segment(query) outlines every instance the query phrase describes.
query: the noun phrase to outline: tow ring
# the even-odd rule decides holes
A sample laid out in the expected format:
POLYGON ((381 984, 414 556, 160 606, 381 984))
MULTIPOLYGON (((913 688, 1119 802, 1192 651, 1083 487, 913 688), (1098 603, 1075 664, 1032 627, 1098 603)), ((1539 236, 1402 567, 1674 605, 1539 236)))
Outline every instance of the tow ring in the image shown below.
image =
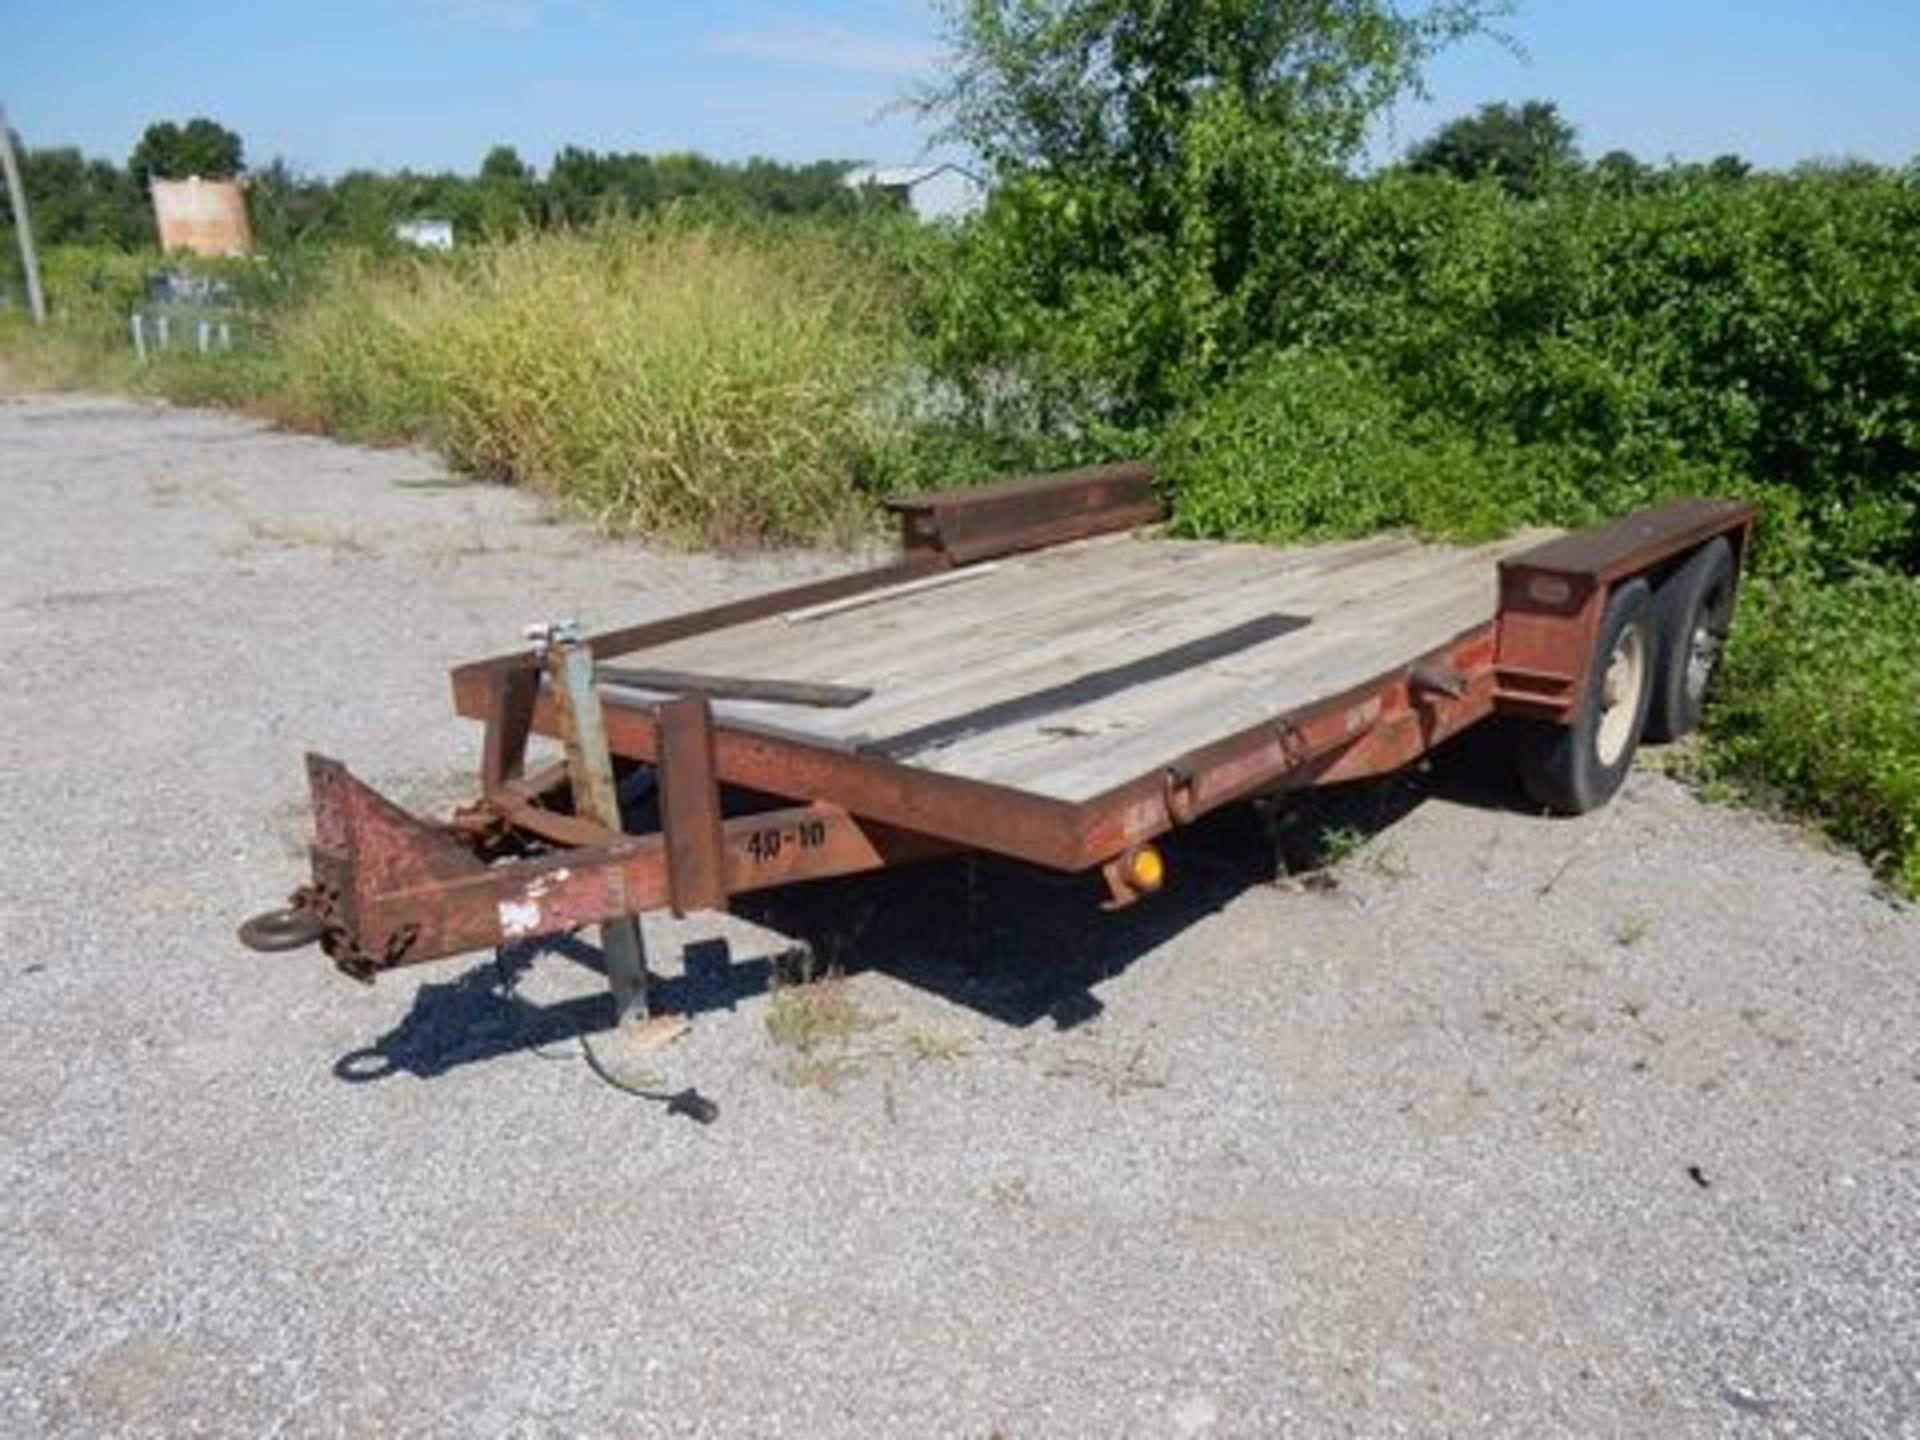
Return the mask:
POLYGON ((290 907, 261 913, 250 918, 240 925, 237 933, 241 943, 258 952, 273 953, 292 951, 319 941, 325 933, 326 925, 320 915, 310 909, 290 907))

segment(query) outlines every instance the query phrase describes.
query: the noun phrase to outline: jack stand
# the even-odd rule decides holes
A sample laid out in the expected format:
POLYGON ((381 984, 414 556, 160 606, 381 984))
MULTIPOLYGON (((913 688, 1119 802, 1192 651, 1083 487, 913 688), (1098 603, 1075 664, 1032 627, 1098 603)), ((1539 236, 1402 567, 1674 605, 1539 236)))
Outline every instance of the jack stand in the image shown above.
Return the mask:
MULTIPOLYGON (((558 710, 575 813, 612 830, 623 828, 600 697, 594 682, 594 662, 591 648, 581 642, 576 622, 567 621, 528 629, 528 635, 540 649, 558 710)), ((652 1015, 648 1006, 648 976, 642 930, 637 916, 624 916, 602 923, 601 939, 607 977, 614 1004, 618 1049, 648 1050, 672 1042, 690 1027, 684 1015, 652 1015)))

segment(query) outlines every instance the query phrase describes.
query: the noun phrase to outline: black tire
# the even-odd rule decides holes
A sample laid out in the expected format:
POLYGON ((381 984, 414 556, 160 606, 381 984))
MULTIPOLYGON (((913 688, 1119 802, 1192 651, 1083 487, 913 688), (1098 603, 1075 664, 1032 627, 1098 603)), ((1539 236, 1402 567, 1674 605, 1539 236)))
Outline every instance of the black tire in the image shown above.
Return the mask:
POLYGON ((1653 594, 1658 656, 1644 738, 1653 743, 1665 743, 1691 732, 1699 723, 1709 687, 1730 626, 1733 609, 1736 577, 1732 548, 1724 537, 1709 542, 1662 582, 1653 594))
POLYGON ((1635 579, 1617 586, 1607 602, 1592 655, 1580 705, 1568 726, 1527 722, 1517 737, 1519 773, 1528 796, 1543 809, 1560 814, 1582 814, 1602 806, 1616 793, 1632 765, 1653 689, 1656 647, 1651 593, 1643 580, 1635 579), (1624 678, 1634 686, 1632 694, 1614 693, 1624 678), (1613 673, 1617 664, 1625 667, 1625 675, 1613 673))

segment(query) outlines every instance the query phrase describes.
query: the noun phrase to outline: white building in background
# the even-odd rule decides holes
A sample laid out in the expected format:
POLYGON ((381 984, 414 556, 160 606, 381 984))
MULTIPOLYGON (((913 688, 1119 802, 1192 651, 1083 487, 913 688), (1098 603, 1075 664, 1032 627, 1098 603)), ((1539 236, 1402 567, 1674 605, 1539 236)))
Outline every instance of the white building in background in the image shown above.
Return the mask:
POLYGON ((842 182, 850 189, 875 192, 924 221, 963 218, 976 212, 984 205, 988 187, 982 178, 950 162, 932 162, 915 166, 859 166, 845 174, 842 182))
POLYGON ((393 226, 393 234, 398 241, 420 249, 448 251, 454 248, 454 228, 452 220, 422 217, 400 221, 393 226))

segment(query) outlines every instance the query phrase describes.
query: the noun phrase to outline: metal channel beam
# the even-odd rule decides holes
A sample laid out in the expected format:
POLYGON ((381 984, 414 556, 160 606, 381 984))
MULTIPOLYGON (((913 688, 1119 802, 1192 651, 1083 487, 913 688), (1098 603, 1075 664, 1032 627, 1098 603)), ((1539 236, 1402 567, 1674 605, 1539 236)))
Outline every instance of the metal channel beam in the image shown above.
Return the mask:
POLYGON ((936 555, 953 564, 962 564, 1147 524, 1164 518, 1164 508, 1154 486, 1152 463, 1140 460, 1019 478, 978 486, 901 496, 887 502, 900 520, 903 549, 910 555, 936 555))

